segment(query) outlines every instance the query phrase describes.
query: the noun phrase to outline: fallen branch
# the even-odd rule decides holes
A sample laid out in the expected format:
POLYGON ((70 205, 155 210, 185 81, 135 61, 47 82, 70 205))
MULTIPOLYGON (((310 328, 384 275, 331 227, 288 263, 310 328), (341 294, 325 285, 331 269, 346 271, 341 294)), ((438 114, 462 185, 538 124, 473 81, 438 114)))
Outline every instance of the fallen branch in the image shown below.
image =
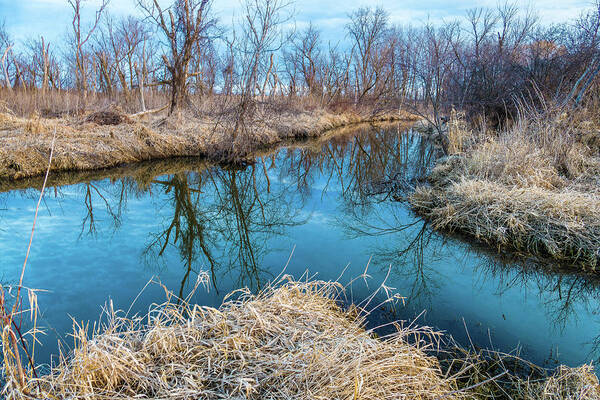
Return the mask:
POLYGON ((138 117, 143 116, 148 114, 157 113, 164 110, 168 108, 169 105, 168 104, 160 108, 144 111, 129 115, 131 116, 129 117, 138 117))

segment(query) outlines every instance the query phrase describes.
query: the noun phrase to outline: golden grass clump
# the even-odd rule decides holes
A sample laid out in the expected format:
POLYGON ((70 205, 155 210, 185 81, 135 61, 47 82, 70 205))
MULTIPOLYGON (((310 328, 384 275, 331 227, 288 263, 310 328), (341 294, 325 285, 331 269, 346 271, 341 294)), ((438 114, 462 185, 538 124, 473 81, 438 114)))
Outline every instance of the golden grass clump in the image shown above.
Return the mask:
POLYGON ((530 382, 522 383, 518 386, 522 391, 522 398, 534 400, 573 400, 600 399, 600 387, 598 379, 590 365, 586 365, 576 368, 569 368, 561 365, 548 379, 537 382, 530 382))
POLYGON ((569 367, 562 365, 553 370, 548 370, 533 364, 519 357, 518 352, 510 354, 485 349, 465 348, 459 346, 449 349, 441 361, 442 369, 456 377, 465 397, 472 399, 516 400, 557 400, 561 399, 574 400, 596 400, 600 398, 600 384, 592 366, 587 364, 577 367, 569 367))
POLYGON ((468 147, 472 134, 466 123, 464 113, 458 113, 454 108, 451 112, 450 118, 447 125, 448 147, 448 154, 456 154, 463 153, 468 147))
POLYGON ((417 212, 432 221, 434 227, 464 233, 500 249, 507 248, 531 254, 549 256, 565 262, 596 269, 600 256, 600 150, 583 141, 587 132, 596 132, 595 125, 588 121, 579 122, 587 117, 588 111, 578 111, 577 117, 551 110, 541 114, 529 113, 507 129, 497 132, 471 131, 471 138, 461 140, 472 144, 461 152, 454 146, 454 153, 436 166, 429 176, 430 186, 417 188, 410 201, 417 212))
POLYGON ((444 377, 436 358, 426 355, 436 341, 426 339, 434 334, 426 329, 402 328, 382 341, 364 328, 364 321, 354 309, 345 312, 335 303, 342 290, 340 284, 319 282, 305 283, 290 281, 276 288, 271 288, 256 296, 241 291, 237 300, 226 301, 219 309, 183 304, 168 303, 153 307, 147 317, 129 319, 112 312, 104 330, 89 338, 83 326, 75 331, 76 349, 46 376, 30 380, 23 391, 10 393, 11 397, 111 399, 123 398, 204 399, 451 399, 463 396, 452 380, 444 377), (418 339, 408 344, 408 336, 418 339))
MULTIPOLYGON (((17 368, 4 368, 6 385, 2 394, 9 399, 112 399, 135 398, 171 399, 432 399, 476 399, 553 400, 563 399, 596 400, 600 394, 600 386, 591 365, 574 368, 561 366, 552 373, 510 355, 487 351, 474 351, 461 348, 440 350, 441 335, 427 328, 395 326, 395 332, 381 338, 365 328, 366 309, 384 285, 359 305, 343 309, 339 306, 345 292, 338 282, 298 281, 286 277, 254 296, 246 290, 233 292, 219 309, 189 304, 186 300, 154 305, 146 316, 127 318, 126 314, 105 307, 107 322, 90 334, 90 325, 74 325, 74 350, 45 375, 38 378, 36 374, 18 374, 17 368)), ((394 301, 394 295, 382 303, 394 301)), ((5 356, 10 347, 3 346, 5 356)), ((168 299, 176 299, 168 291, 168 299)))
POLYGON ((584 193, 567 190, 555 192, 536 187, 512 187, 486 180, 474 180, 464 178, 446 186, 442 189, 433 187, 418 188, 411 198, 411 202, 416 211, 432 221, 434 228, 459 232, 466 234, 500 249, 507 248, 528 253, 551 257, 573 263, 581 264, 595 271, 600 257, 600 196, 592 193, 584 193))

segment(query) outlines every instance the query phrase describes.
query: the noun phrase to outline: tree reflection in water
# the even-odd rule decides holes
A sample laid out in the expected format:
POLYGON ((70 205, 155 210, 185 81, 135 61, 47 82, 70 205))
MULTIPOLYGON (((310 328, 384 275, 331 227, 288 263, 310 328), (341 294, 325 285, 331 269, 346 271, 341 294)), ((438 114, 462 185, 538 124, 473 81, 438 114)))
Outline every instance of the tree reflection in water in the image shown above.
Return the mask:
MULTIPOLYGON (((423 137, 398 130, 381 130, 360 134, 349 140, 333 140, 317 151, 288 151, 285 164, 280 173, 287 178, 294 177, 299 191, 306 194, 316 180, 315 175, 325 175, 327 183, 322 191, 339 190, 343 203, 343 216, 337 218, 336 224, 344 229, 349 238, 372 237, 380 236, 394 239, 370 251, 383 269, 391 266, 394 279, 409 283, 410 291, 404 295, 423 304, 431 304, 439 288, 444 284, 445 276, 435 265, 439 262, 453 259, 481 260, 473 269, 480 287, 496 284, 496 295, 502 297, 510 289, 517 289, 539 297, 542 301, 547 317, 559 331, 579 320, 583 308, 586 316, 599 314, 600 279, 594 276, 575 273, 546 260, 526 259, 513 255, 499 255, 459 238, 452 238, 436 233, 399 203, 389 199, 402 200, 415 183, 425 177, 439 153, 423 137), (448 255, 449 241, 455 254, 448 255), (339 188, 333 188, 331 182, 338 182, 339 188), (390 248, 389 242, 398 244, 390 248), (458 248, 462 254, 456 254, 458 248)), ((600 334, 591 340, 592 352, 589 357, 597 358, 600 351, 600 334)))
MULTIPOLYGON (((331 228, 343 231, 348 239, 381 238, 371 250, 374 264, 386 269, 391 266, 391 280, 402 283, 406 298, 431 306, 447 277, 438 265, 459 259, 480 260, 475 267, 469 264, 477 278, 474 283, 482 287, 496 286, 495 293, 500 297, 513 288, 539 296, 549 318, 559 331, 577 320, 583 307, 587 315, 597 315, 600 296, 600 281, 586 276, 549 270, 547 263, 541 261, 501 258, 459 238, 451 238, 434 233, 426 223, 414 216, 402 201, 414 186, 424 179, 440 152, 421 136, 407 132, 407 127, 398 126, 394 129, 365 128, 360 132, 319 141, 312 141, 258 158, 254 164, 240 169, 225 169, 199 164, 155 177, 151 171, 134 177, 117 179, 110 184, 99 182, 82 184, 85 213, 82 219, 82 233, 95 235, 98 210, 102 210, 100 219, 108 219, 115 230, 120 228, 129 198, 156 194, 162 220, 157 221, 145 246, 144 254, 147 265, 154 266, 166 263, 166 253, 174 248, 184 266, 178 295, 183 298, 191 278, 201 270, 209 270, 215 290, 226 275, 237 277, 236 287, 262 288, 269 277, 280 272, 268 268, 264 262, 265 256, 274 251, 275 239, 310 220, 305 206, 316 198, 333 198, 338 212, 331 228)), ((600 349, 600 335, 592 339, 596 354, 600 349)))
POLYGON ((153 187, 160 187, 168 197, 173 210, 171 219, 163 231, 156 233, 144 252, 146 257, 161 258, 169 244, 177 248, 186 269, 180 288, 180 298, 191 272, 198 272, 195 267, 209 269, 215 290, 220 276, 225 272, 236 273, 239 277, 237 286, 260 290, 264 282, 260 279, 271 272, 261 268, 261 260, 269 250, 268 243, 271 238, 285 234, 285 228, 304 223, 294 200, 295 193, 282 186, 272 192, 266 172, 252 166, 242 170, 229 170, 214 168, 192 173, 181 173, 154 180, 153 187), (257 179, 257 174, 263 174, 263 179, 257 179))

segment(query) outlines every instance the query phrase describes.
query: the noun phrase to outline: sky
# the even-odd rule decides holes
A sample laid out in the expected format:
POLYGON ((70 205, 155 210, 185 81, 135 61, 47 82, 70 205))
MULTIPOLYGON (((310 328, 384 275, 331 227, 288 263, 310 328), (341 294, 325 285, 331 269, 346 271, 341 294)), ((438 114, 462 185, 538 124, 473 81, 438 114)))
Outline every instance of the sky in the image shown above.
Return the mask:
MULTIPOLYGON (((312 21, 323 33, 325 38, 334 41, 342 39, 345 34, 344 27, 348 20, 348 13, 362 6, 383 6, 389 13, 391 22, 397 24, 418 24, 426 20, 438 22, 464 16, 466 9, 485 6, 494 7, 498 4, 497 0, 391 0, 386 1, 346 0, 296 0, 293 5, 295 14, 296 26, 301 27, 312 21)), ((63 39, 71 21, 71 10, 66 0, 0 0, 0 22, 4 19, 6 27, 13 39, 18 43, 30 38, 36 38, 43 35, 47 41, 56 42, 63 39)), ((565 22, 578 16, 583 11, 591 8, 593 0, 517 0, 516 2, 522 9, 532 5, 537 11, 543 23, 565 22)), ((240 0, 214 0, 214 9, 223 23, 230 24, 233 16, 240 14, 240 0)), ((109 11, 114 15, 141 14, 135 5, 135 0, 111 0, 109 11)), ((94 10, 101 0, 84 0, 84 20, 90 22, 93 18, 94 10)), ((164 4, 169 4, 170 0, 159 0, 164 4)))

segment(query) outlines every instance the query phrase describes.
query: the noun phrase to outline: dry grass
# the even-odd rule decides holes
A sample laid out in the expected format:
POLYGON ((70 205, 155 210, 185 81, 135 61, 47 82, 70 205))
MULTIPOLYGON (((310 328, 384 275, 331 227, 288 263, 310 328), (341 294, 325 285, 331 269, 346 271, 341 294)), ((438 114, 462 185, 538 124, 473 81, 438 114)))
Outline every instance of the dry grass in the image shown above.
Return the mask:
MULTIPOLYGON (((36 114, 48 118, 57 118, 80 115, 88 111, 97 111, 105 108, 113 104, 118 104, 129 113, 134 113, 140 110, 140 103, 138 93, 133 96, 126 97, 123 92, 115 92, 112 96, 91 91, 85 95, 75 90, 60 90, 54 89, 44 92, 38 88, 16 89, 9 91, 4 87, 0 87, 0 112, 6 112, 22 117, 28 117, 36 114)), ((148 109, 159 107, 167 102, 169 98, 168 94, 152 88, 147 90, 144 95, 146 105, 148 109)))
MULTIPOLYGON (((45 172, 45 167, 54 128, 57 132, 54 163, 51 171, 76 171, 108 168, 128 163, 185 156, 190 157, 204 157, 212 161, 225 162, 245 162, 258 150, 274 146, 286 140, 297 138, 318 137, 333 129, 365 122, 411 119, 413 115, 395 112, 375 115, 352 112, 333 114, 322 109, 307 111, 294 109, 278 110, 266 107, 255 115, 244 127, 243 132, 233 136, 235 121, 235 109, 219 114, 183 112, 169 117, 159 114, 137 116, 123 114, 122 110, 117 109, 78 116, 68 116, 51 119, 39 117, 23 118, 5 113, 0 115, 0 179, 15 180, 39 175, 45 172)), ((214 109, 217 104, 207 104, 206 109, 214 109)))
POLYGON ((580 110, 572 115, 550 110, 542 114, 530 114, 506 130, 499 132, 468 131, 460 121, 454 122, 455 126, 462 126, 463 133, 450 135, 450 147, 455 152, 436 166, 429 178, 430 186, 417 188, 410 201, 417 212, 431 220, 436 228, 464 233, 499 249, 514 249, 529 254, 542 255, 595 270, 600 259, 600 147, 596 146, 595 138, 599 132, 590 112, 580 110))
POLYGON ((598 379, 594 374, 591 366, 586 365, 578 368, 559 367, 555 373, 546 380, 539 382, 524 384, 519 385, 524 389, 523 399, 542 400, 566 400, 589 399, 596 399, 600 398, 600 388, 598 383, 598 379))
POLYGON ((76 346, 74 352, 48 375, 37 380, 29 380, 26 387, 8 393, 9 397, 113 399, 117 398, 210 399, 228 398, 245 399, 447 399, 462 397, 453 380, 443 377, 437 358, 426 355, 426 350, 433 350, 433 333, 426 329, 399 329, 397 333, 381 341, 363 327, 363 319, 354 308, 344 312, 336 301, 343 290, 339 284, 320 282, 301 283, 291 281, 253 297, 244 291, 236 300, 228 301, 218 309, 169 302, 153 308, 146 318, 127 319, 110 310, 108 325, 92 337, 88 337, 86 329, 80 327, 75 331, 76 346), (421 338, 413 344, 407 343, 408 336, 421 338))
POLYGON ((581 265, 585 268, 595 270, 600 258, 600 196, 593 194, 567 190, 551 191, 534 186, 524 188, 504 185, 487 180, 461 179, 442 188, 428 187, 418 188, 411 197, 411 202, 416 211, 431 220, 434 228, 464 233, 501 250, 505 247, 529 254, 548 255, 556 259, 581 265))
POLYGON ((199 398, 208 399, 481 399, 487 398, 532 400, 597 399, 600 394, 600 386, 591 366, 575 368, 561 367, 548 376, 545 371, 534 366, 536 374, 522 375, 507 368, 516 358, 494 353, 492 357, 461 349, 457 351, 458 358, 439 361, 436 357, 441 336, 427 328, 395 326, 398 330, 382 339, 363 327, 373 295, 361 307, 352 306, 345 310, 340 307, 340 300, 344 299, 344 288, 338 283, 316 281, 301 282, 285 279, 254 296, 245 290, 232 293, 219 309, 182 303, 167 291, 167 303, 152 306, 147 316, 129 318, 111 308, 105 308, 106 322, 90 335, 89 326, 74 325, 74 350, 53 367, 50 373, 37 379, 28 374, 24 384, 9 370, 5 370, 7 383, 3 394, 10 399, 46 398, 51 399, 109 399, 132 398, 179 399, 199 398))
POLYGON ((476 399, 517 400, 557 400, 561 399, 574 400, 590 400, 600 398, 600 384, 592 366, 586 365, 574 368, 559 366, 553 371, 542 368, 522 359, 516 354, 508 354, 495 351, 481 349, 477 350, 457 347, 441 358, 442 369, 456 377, 459 385, 467 398, 476 399))

